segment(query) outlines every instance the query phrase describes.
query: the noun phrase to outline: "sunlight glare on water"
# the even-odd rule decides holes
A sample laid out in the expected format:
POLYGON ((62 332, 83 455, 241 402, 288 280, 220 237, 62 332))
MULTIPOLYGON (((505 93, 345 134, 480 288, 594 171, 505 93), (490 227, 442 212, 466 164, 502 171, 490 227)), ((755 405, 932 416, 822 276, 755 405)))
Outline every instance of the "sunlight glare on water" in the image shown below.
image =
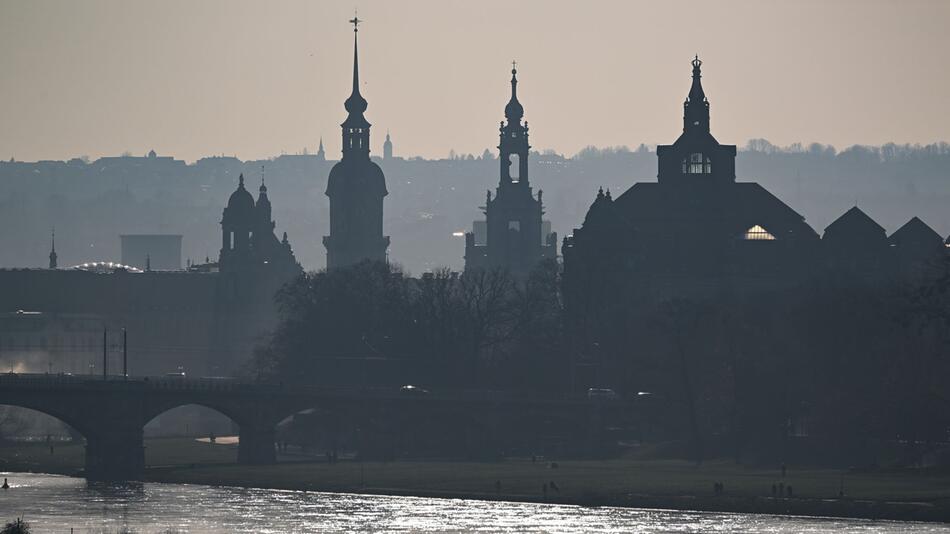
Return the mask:
POLYGON ((0 521, 5 522, 22 516, 38 532, 115 533, 119 532, 161 533, 170 532, 208 533, 241 532, 277 533, 300 532, 345 532, 368 533, 394 532, 617 533, 814 533, 859 534, 893 532, 924 533, 950 533, 950 525, 894 522, 614 508, 601 508, 523 503, 306 492, 174 484, 88 484, 82 479, 40 474, 8 473, 0 475, 10 477, 11 489, 0 492, 0 521))

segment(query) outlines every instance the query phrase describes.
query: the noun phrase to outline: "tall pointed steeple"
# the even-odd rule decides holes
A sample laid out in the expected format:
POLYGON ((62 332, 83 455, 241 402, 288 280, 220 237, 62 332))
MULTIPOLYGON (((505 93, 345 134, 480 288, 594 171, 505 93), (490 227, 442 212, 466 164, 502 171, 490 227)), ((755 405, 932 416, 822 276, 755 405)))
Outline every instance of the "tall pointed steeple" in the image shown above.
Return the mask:
POLYGON ((49 269, 57 269, 58 256, 55 250, 55 228, 53 228, 51 232, 51 250, 49 254, 49 269))
POLYGON ((692 84, 688 97, 684 103, 684 132, 693 131, 710 132, 709 117, 709 103, 705 96, 701 82, 701 69, 702 61, 696 56, 692 62, 692 84))
POLYGON ((325 153, 323 141, 322 136, 320 138, 318 150, 316 155, 318 159, 322 161, 325 160, 325 153))
POLYGON ((370 123, 365 119, 364 114, 368 106, 368 101, 360 94, 359 79, 358 52, 358 26, 361 20, 355 17, 350 21, 354 26, 354 47, 352 87, 351 94, 344 103, 348 116, 342 125, 343 129, 343 157, 369 157, 369 133, 370 123))
POLYGON ((267 189, 264 178, 264 167, 262 164, 261 169, 261 184, 259 190, 259 196, 257 200, 255 208, 257 213, 257 224, 265 227, 272 224, 271 217, 272 208, 267 193, 267 189))
POLYGON ((380 167, 370 159, 370 124, 363 115, 369 105, 360 93, 358 54, 358 26, 362 21, 355 17, 350 22, 354 27, 353 79, 351 93, 344 103, 348 115, 342 124, 343 158, 333 166, 328 177, 326 193, 330 200, 330 235, 325 236, 323 241, 327 251, 327 265, 329 269, 355 264, 365 260, 386 261, 389 237, 383 235, 383 198, 388 194, 383 173, 380 167))

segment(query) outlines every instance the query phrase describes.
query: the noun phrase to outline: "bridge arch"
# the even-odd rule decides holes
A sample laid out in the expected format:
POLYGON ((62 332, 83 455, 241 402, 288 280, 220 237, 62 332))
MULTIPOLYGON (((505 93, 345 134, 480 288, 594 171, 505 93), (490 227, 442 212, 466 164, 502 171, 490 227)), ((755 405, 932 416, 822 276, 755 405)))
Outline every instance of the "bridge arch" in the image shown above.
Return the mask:
POLYGON ((148 396, 144 404, 142 427, 162 414, 184 406, 195 405, 210 409, 227 417, 238 426, 238 445, 237 460, 242 463, 257 464, 268 464, 276 462, 276 426, 281 412, 239 396, 216 397, 200 391, 193 394, 172 389, 164 396, 160 390, 148 396))
POLYGON ((35 399, 28 399, 18 400, 7 398, 0 398, 0 407, 7 407, 16 408, 38 413, 51 418, 65 425, 73 430, 85 440, 89 433, 93 431, 87 417, 73 410, 69 410, 68 407, 58 406, 47 401, 38 401, 35 399))

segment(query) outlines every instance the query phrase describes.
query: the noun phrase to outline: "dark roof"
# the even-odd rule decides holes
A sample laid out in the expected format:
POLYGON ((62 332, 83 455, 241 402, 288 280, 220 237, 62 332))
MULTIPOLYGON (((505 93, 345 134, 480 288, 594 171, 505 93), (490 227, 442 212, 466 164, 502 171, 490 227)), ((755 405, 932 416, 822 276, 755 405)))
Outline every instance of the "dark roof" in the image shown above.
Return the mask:
POLYGON ((329 197, 348 189, 355 190, 367 195, 383 197, 388 194, 386 187, 384 174, 380 167, 372 160, 356 157, 349 159, 345 158, 334 165, 329 175, 326 193, 329 197))
POLYGON ((896 231, 889 238, 889 242, 899 247, 906 244, 921 244, 926 245, 941 246, 944 241, 940 235, 920 219, 915 216, 896 231))
POLYGON ((727 221, 738 231, 743 231, 758 224, 780 239, 793 238, 812 239, 817 238, 817 233, 805 222, 803 217, 757 183, 748 182, 734 183, 715 183, 663 184, 650 182, 635 184, 615 200, 614 204, 625 219, 636 225, 641 222, 648 223, 660 223, 671 220, 686 221, 727 221))
POLYGON ((843 239, 850 240, 873 239, 886 239, 886 230, 856 206, 850 209, 826 227, 824 231, 823 239, 829 239, 836 240, 843 239))

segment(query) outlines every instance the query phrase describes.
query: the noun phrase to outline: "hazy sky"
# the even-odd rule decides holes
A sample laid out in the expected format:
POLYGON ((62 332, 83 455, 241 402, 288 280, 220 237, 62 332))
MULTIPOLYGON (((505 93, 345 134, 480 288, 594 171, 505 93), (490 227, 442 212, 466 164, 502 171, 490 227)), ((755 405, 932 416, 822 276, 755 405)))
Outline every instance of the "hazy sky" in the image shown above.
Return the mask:
POLYGON ((672 142, 681 130, 682 102, 689 88, 690 60, 696 52, 703 59, 704 86, 712 106, 712 129, 720 141, 740 144, 756 136, 781 144, 816 141, 838 145, 925 142, 950 140, 950 1, 737 1, 725 2, 615 1, 432 1, 64 0, 0 0, 0 158, 27 160, 142 153, 150 149, 189 160, 220 153, 255 158, 314 149, 321 134, 332 158, 339 154, 340 129, 351 78, 353 7, 359 7, 362 92, 369 102, 367 117, 373 124, 373 151, 379 154, 386 129, 391 129, 397 155, 445 156, 451 150, 478 153, 497 144, 497 127, 509 94, 510 60, 519 61, 519 94, 531 127, 533 147, 572 154, 586 145, 606 146, 672 142))

